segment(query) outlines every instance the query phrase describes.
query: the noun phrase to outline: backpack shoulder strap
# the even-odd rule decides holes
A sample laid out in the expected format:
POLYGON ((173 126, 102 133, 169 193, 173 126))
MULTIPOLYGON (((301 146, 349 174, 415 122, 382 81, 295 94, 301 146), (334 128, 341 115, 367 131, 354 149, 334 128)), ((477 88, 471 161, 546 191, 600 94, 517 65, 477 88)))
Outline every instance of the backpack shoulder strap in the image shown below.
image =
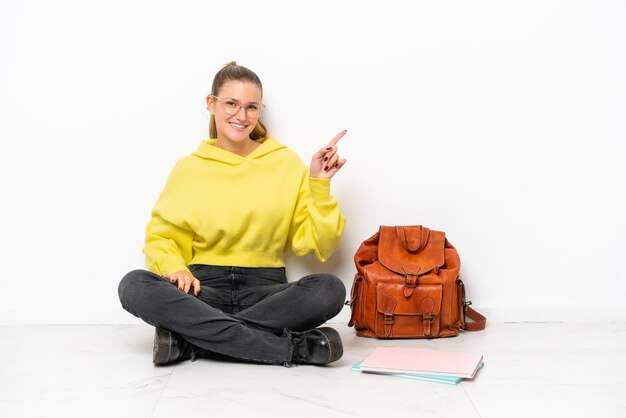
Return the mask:
POLYGON ((464 325, 463 329, 467 331, 477 331, 484 330, 486 325, 486 317, 481 314, 466 304, 463 309, 464 311, 464 315, 468 317, 475 322, 470 322, 464 321, 465 325, 464 325))
POLYGON ((470 301, 466 301, 465 294, 465 287, 463 282, 460 278, 456 280, 459 291, 456 293, 459 299, 459 303, 462 308, 463 312, 463 320, 461 328, 466 331, 480 331, 485 329, 486 325, 486 317, 469 306, 473 303, 470 301), (468 317, 474 322, 467 322, 466 317, 468 317))

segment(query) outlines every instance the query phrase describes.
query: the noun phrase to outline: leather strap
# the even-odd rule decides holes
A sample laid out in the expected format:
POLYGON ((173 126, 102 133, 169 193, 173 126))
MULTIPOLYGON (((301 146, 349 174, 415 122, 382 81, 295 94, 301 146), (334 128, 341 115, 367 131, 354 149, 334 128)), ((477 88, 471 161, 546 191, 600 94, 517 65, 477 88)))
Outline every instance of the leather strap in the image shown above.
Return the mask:
POLYGON ((382 302, 383 306, 383 320, 385 337, 392 337, 392 333, 394 321, 394 313, 397 305, 397 301, 395 299, 392 295, 388 295, 384 297, 382 302))
POLYGON ((485 329, 486 323, 486 317, 479 313, 468 305, 464 305, 464 314, 475 322, 469 322, 465 321, 465 326, 462 328, 467 331, 480 331, 485 329))
POLYGON ((403 293, 406 299, 407 298, 411 297, 418 282, 418 278, 421 267, 413 263, 408 263, 403 265, 402 266, 405 274, 404 283, 404 288, 403 293))
POLYGON ((423 316, 423 328, 424 336, 431 336, 431 324, 433 319, 432 315, 434 308, 435 304, 432 298, 426 297, 421 301, 421 305, 423 316))
POLYGON ((459 303, 463 310, 463 324, 461 328, 466 331, 480 331, 485 329, 486 325, 486 317, 470 307, 471 301, 466 303, 465 296, 465 289, 463 281, 458 278, 457 283, 458 288, 457 295, 459 299, 459 303), (465 317, 469 317, 474 322, 467 322, 465 317))
POLYGON ((421 226, 395 226, 396 234, 402 246, 410 253, 416 253, 422 251, 426 246, 429 240, 430 230, 421 226))

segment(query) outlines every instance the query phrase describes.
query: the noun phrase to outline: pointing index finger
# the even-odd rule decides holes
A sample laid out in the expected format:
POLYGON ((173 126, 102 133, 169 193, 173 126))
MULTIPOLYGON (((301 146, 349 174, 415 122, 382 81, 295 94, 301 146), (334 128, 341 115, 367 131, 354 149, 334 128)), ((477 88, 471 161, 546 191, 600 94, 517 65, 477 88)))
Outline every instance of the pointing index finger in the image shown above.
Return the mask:
POLYGON ((334 147, 338 142, 347 132, 347 130, 343 130, 332 139, 327 146, 330 147, 334 147))

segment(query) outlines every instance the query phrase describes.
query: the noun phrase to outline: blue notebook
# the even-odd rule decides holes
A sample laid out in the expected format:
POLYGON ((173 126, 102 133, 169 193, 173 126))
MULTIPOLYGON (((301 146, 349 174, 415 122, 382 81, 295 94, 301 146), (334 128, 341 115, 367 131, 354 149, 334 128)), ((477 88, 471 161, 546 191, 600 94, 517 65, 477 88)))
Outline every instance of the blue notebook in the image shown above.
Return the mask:
MULTIPOLYGON (((369 371, 365 371, 360 368, 360 366, 363 361, 364 360, 360 360, 352 366, 352 371, 373 374, 386 375, 400 378, 439 383, 454 385, 458 384, 462 379, 461 377, 453 376, 437 376, 420 374, 398 373, 373 372, 369 371)), ((479 370, 485 365, 482 361, 477 369, 479 370)))

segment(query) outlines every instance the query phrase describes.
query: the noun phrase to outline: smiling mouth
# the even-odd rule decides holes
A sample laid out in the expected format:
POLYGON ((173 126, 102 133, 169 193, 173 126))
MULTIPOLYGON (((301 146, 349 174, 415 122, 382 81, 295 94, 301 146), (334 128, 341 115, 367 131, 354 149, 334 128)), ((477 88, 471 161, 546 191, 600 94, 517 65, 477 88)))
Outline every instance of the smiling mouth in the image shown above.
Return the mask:
POLYGON ((246 129, 248 125, 241 124, 232 122, 229 122, 230 125, 237 129, 246 129))

